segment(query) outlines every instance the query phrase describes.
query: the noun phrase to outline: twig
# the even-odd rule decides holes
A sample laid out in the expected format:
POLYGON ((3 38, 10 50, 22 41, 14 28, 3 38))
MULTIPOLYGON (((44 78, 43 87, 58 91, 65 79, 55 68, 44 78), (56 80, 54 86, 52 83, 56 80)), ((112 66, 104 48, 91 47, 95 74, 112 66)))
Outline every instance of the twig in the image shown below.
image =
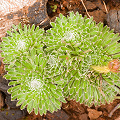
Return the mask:
POLYGON ((88 12, 86 7, 83 1, 84 0, 81 0, 82 3, 84 7, 89 18, 91 17, 88 12))
POLYGON ((108 12, 105 2, 104 1, 104 0, 102 0, 106 11, 107 14, 108 12))
POLYGON ((98 88, 103 96, 105 97, 105 95, 103 91, 102 90, 102 78, 103 80, 102 75, 100 72, 100 88, 98 88))
POLYGON ((113 113, 117 110, 120 105, 120 103, 109 113, 108 117, 112 117, 113 113))

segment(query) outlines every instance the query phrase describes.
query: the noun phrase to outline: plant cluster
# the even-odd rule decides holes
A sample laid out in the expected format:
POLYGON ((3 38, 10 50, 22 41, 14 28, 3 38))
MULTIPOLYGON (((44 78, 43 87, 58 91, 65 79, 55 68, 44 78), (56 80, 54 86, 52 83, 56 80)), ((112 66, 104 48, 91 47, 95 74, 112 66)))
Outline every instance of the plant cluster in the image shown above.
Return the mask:
POLYGON ((56 12, 57 9, 57 5, 53 5, 55 6, 49 6, 52 8, 52 12, 56 12))
POLYGON ((23 28, 20 23, 17 27, 14 25, 11 31, 7 31, 8 36, 3 38, 3 42, 1 43, 2 57, 4 57, 4 63, 6 63, 5 70, 8 71, 6 75, 4 75, 5 78, 12 81, 8 84, 12 87, 8 89, 8 93, 10 93, 13 100, 18 99, 17 106, 21 105, 21 109, 27 107, 27 111, 30 113, 33 109, 36 115, 37 113, 44 114, 48 111, 53 112, 58 110, 61 106, 61 102, 66 102, 65 98, 69 99, 73 99, 79 102, 89 106, 93 104, 98 105, 103 104, 111 102, 115 97, 117 93, 120 93, 120 61, 119 63, 120 55, 120 44, 117 42, 120 38, 118 34, 114 34, 107 26, 104 27, 102 23, 96 24, 93 20, 93 18, 82 17, 78 12, 75 14, 70 11, 70 15, 66 17, 61 14, 57 17, 55 22, 51 22, 51 28, 45 32, 42 28, 40 30, 38 26, 32 25, 32 27, 24 25, 23 28))

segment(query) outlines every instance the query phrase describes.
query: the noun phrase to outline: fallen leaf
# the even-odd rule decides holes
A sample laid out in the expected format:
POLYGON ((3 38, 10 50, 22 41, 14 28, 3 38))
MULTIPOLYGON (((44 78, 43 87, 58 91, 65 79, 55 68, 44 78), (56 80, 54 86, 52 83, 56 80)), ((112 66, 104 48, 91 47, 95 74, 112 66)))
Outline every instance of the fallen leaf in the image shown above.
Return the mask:
POLYGON ((97 119, 101 114, 102 116, 102 111, 98 111, 94 109, 87 108, 88 114, 88 115, 90 119, 91 120, 97 119))

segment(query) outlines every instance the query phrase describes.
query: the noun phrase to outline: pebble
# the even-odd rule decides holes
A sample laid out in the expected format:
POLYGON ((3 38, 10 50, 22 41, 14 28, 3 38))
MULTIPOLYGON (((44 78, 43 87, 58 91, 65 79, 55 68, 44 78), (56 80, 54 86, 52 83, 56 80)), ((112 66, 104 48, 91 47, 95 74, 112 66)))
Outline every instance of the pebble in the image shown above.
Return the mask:
POLYGON ((106 17, 107 25, 111 28, 109 29, 114 29, 115 33, 120 33, 120 10, 110 10, 106 17))

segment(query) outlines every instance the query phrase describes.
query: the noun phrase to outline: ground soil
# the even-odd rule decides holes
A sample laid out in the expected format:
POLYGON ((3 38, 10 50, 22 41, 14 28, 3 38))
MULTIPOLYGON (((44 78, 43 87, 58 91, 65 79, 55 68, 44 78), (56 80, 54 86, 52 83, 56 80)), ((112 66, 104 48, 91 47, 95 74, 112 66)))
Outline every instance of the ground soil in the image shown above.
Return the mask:
MULTIPOLYGON (((53 113, 47 112, 47 114, 42 116, 38 115, 36 116, 33 112, 30 114, 27 113, 25 116, 17 120, 95 120, 120 120, 120 108, 116 108, 116 107, 120 102, 120 100, 118 99, 117 99, 112 102, 112 103, 99 106, 93 106, 89 108, 83 104, 80 104, 75 101, 72 100, 62 104, 61 109, 56 112, 53 113), (116 111, 113 111, 114 110, 116 111), (111 112, 112 111, 114 112, 111 112)), ((51 21, 54 21, 57 15, 58 17, 59 13, 61 13, 65 15, 67 15, 69 11, 73 11, 75 12, 77 11, 84 16, 85 15, 89 16, 87 15, 93 16, 94 20, 98 23, 99 22, 103 22, 105 25, 109 23, 106 22, 108 22, 106 17, 108 13, 112 10, 114 10, 118 11, 120 8, 120 1, 118 0, 83 0, 85 5, 87 9, 87 12, 81 1, 82 0, 48 0, 47 7, 47 12, 49 17, 51 21), (53 10, 55 8, 50 6, 53 6, 55 5, 58 7, 53 10), (88 15, 87 13, 88 11, 88 15)), ((5 95, 2 94, 2 92, 0 92, 1 96, 1 99, 0 103, 3 104, 4 104, 4 100, 1 100, 3 99, 5 95)), ((0 73, 3 74, 4 72, 2 62, 1 64, 1 69, 0 73)), ((8 109, 7 106, 4 106, 0 109, 8 109)), ((4 120, 5 119, 1 119, 0 117, 0 120, 4 120)), ((47 27, 46 29, 48 29, 47 27)))

